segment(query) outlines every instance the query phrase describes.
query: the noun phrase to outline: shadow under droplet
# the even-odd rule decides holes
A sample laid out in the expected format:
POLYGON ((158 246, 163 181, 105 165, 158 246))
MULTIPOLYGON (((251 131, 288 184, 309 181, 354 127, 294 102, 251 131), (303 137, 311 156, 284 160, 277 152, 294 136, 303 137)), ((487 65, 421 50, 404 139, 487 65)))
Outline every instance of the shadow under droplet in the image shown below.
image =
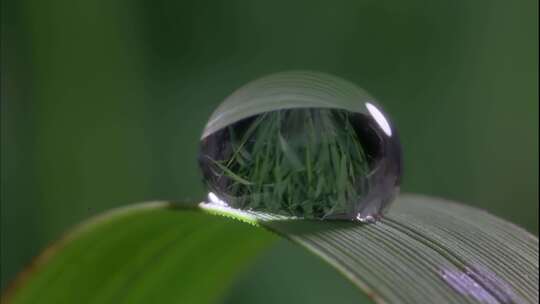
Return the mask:
POLYGON ((264 221, 264 226, 276 231, 287 231, 288 234, 299 235, 306 236, 304 235, 318 234, 327 231, 333 231, 357 229, 369 225, 368 223, 339 220, 322 220, 290 219, 281 219, 279 220, 270 220, 264 221))

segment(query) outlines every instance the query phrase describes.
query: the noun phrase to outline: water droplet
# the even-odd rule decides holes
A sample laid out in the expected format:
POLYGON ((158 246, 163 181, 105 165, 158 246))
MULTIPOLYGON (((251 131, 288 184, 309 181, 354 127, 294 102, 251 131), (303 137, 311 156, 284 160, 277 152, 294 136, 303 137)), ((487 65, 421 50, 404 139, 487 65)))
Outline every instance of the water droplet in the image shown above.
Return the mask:
POLYGON ((401 172, 401 148, 397 132, 388 117, 374 99, 359 87, 347 81, 327 74, 308 72, 283 72, 258 79, 237 90, 222 103, 211 116, 203 132, 199 160, 205 183, 209 192, 208 198, 210 203, 246 210, 252 210, 311 219, 346 219, 372 222, 379 218, 399 191, 401 172))

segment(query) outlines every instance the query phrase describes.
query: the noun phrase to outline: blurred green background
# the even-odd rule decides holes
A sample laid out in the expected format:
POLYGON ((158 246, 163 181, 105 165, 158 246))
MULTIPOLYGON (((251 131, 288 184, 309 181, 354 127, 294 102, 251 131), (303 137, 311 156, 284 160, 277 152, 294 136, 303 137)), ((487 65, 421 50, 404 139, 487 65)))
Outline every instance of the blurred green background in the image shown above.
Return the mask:
MULTIPOLYGON (((460 201, 483 208, 538 234, 538 0, 445 1, 349 0, 320 1, 250 0, 183 1, 101 0, 1 0, 1 284, 2 288, 49 242, 81 220, 112 207, 151 199, 165 199, 196 202, 204 197, 196 162, 199 135, 213 108, 236 87, 265 74, 290 69, 307 69, 332 73, 355 82, 377 97, 400 129, 404 149, 405 169, 403 191, 424 193, 460 201)), ((320 262, 288 244, 281 244, 259 258, 257 265, 245 272, 225 300, 232 303, 279 302, 288 299, 294 302, 327 303, 331 299, 341 299, 338 303, 354 303, 355 291, 320 262), (309 292, 299 293, 293 288, 274 288, 279 286, 304 286, 309 292)))

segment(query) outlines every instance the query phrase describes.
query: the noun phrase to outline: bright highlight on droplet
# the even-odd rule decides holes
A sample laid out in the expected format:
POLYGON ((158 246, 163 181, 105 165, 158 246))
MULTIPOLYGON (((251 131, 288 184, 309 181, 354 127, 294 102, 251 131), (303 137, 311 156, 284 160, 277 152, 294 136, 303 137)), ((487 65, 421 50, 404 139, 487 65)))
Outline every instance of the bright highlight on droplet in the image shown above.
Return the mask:
POLYGON ((227 206, 227 204, 223 201, 215 194, 213 192, 209 192, 208 194, 208 198, 209 202, 210 202, 217 205, 223 206, 227 206))
POLYGON ((238 90, 221 104, 209 120, 201 139, 199 162, 208 191, 208 200, 211 204, 245 210, 251 210, 310 219, 344 219, 366 222, 376 221, 387 208, 399 191, 401 172, 401 149, 399 139, 393 126, 380 107, 365 91, 351 83, 330 75, 307 72, 286 72, 268 76, 250 83, 238 90))
POLYGON ((368 110, 375 120, 379 125, 387 136, 392 136, 392 131, 390 125, 387 120, 385 116, 377 107, 372 104, 368 102, 367 101, 366 106, 368 110))

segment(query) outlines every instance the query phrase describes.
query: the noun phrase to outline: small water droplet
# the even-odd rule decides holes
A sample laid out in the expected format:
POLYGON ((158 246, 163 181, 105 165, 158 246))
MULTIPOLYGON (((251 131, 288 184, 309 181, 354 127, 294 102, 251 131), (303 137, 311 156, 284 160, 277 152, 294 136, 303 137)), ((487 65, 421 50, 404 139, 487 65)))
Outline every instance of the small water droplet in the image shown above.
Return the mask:
POLYGON ((212 115, 202 134, 199 162, 208 191, 208 199, 210 203, 246 210, 252 210, 311 219, 344 219, 372 222, 379 218, 399 191, 401 172, 401 148, 397 132, 388 117, 374 99, 359 87, 345 80, 321 73, 303 72, 284 72, 261 78, 242 87, 225 100, 212 115))
POLYGON ((377 221, 377 217, 376 217, 372 215, 363 216, 360 214, 358 214, 356 219, 361 222, 366 223, 372 223, 377 221))

